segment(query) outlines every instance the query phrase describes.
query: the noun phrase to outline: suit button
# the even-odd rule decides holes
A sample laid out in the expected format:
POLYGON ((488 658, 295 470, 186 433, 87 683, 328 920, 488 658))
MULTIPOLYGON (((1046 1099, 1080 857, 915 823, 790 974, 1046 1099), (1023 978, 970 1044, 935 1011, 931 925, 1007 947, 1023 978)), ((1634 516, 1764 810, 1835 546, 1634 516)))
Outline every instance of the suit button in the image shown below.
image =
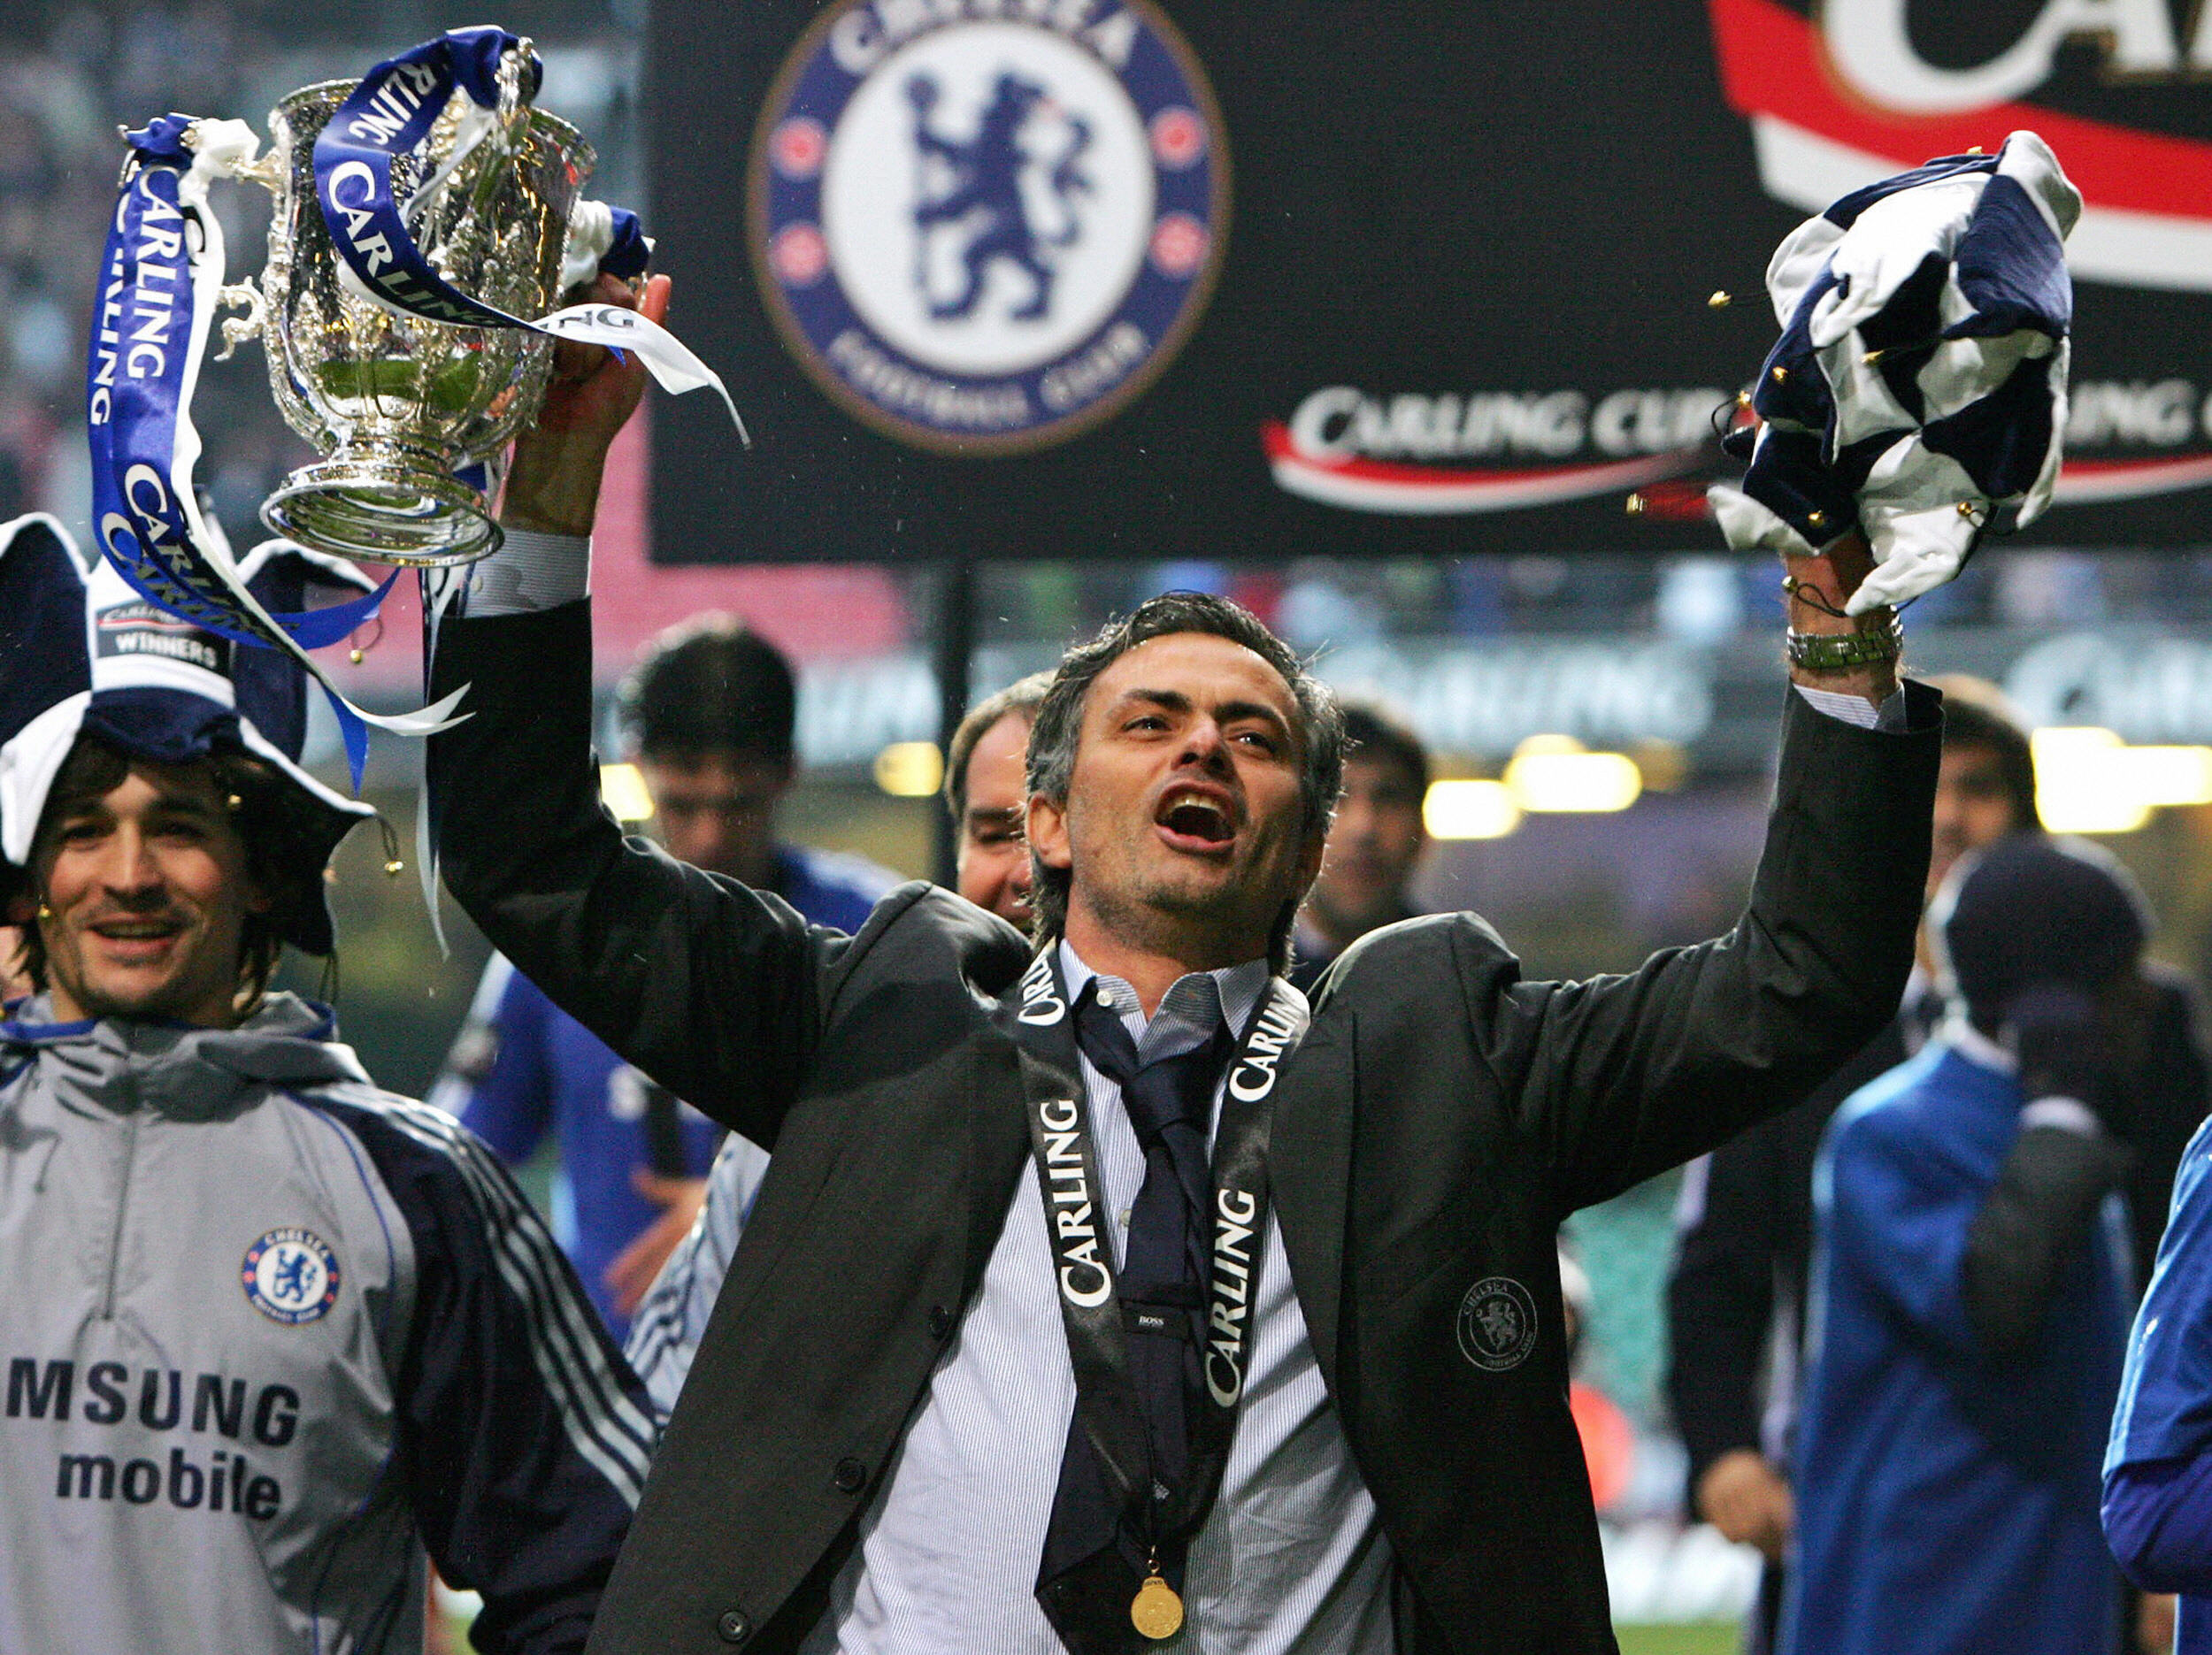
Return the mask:
POLYGON ((948 1307, 941 1304, 932 1306, 927 1313, 928 1327, 933 1337, 941 1340, 947 1337, 951 1329, 953 1319, 948 1307))
POLYGON ((856 1458, 847 1457, 837 1463, 833 1472, 833 1484, 841 1492, 854 1493, 861 1490, 867 1482, 867 1470, 864 1463, 856 1458))
POLYGON ((716 1630, 720 1640, 733 1645, 741 1644, 749 1638, 752 1629, 749 1619, 742 1613, 733 1609, 724 1613, 717 1619, 716 1630))

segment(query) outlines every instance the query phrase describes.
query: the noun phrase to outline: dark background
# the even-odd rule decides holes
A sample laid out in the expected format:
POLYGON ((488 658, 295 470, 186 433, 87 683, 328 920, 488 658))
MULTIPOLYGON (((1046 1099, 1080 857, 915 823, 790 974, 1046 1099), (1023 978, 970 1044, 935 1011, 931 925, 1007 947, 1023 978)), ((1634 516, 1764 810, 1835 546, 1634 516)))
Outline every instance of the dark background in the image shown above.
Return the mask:
MULTIPOLYGON (((1772 247, 1802 216, 1760 189, 1747 122, 1724 101, 1707 8, 1700 0, 1409 5, 1359 0, 1174 0, 1164 9, 1202 61, 1223 110, 1233 169, 1226 260, 1208 312, 1166 373, 1104 426, 1038 454, 984 459, 928 455, 870 431, 833 406, 801 372, 769 324, 742 242, 749 123, 787 51, 822 8, 806 0, 660 0, 647 65, 648 171, 661 265, 677 277, 679 330, 731 382, 757 440, 743 454, 718 423, 687 408, 655 428, 653 556, 663 563, 850 559, 1368 555, 1493 551, 1680 550, 1717 543, 1709 524, 1626 517, 1617 492, 1559 507, 1420 518, 1341 510, 1284 494, 1270 478, 1259 432, 1316 387, 1341 383, 1376 392, 1525 391, 1735 386, 1755 370, 1775 330, 1759 282, 1772 247), (1727 310, 1705 305, 1716 287, 1746 296, 1727 310)), ((2074 377, 2159 379, 2204 364, 2212 297, 2098 287, 2081 299, 2074 377)), ((2202 85, 2106 84, 2085 46, 2068 49, 2038 97, 2071 112, 2193 136, 2212 127, 2202 85)), ((2137 545, 2190 539, 2199 508, 2187 496, 2055 510, 2036 531, 2043 543, 2137 545)), ((2017 36, 2040 6, 2006 0, 1916 22, 1916 42, 1931 62, 1975 63, 2017 36)))

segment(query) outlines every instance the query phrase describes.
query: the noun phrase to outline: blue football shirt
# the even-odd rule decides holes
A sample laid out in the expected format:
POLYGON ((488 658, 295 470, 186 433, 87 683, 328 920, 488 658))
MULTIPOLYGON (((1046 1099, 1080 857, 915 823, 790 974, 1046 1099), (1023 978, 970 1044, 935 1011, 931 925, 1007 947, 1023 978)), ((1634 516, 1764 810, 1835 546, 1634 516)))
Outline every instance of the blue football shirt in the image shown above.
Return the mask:
MULTIPOLYGON (((554 1191, 553 1226, 594 1303, 618 1340, 626 1334, 626 1320, 617 1313, 603 1276, 613 1260, 663 1210, 634 1188, 634 1174, 655 1164, 649 1118, 652 1084, 497 955, 481 981, 466 1025, 432 1095, 511 1165, 529 1161, 549 1131, 557 1137, 560 1162, 554 1191)), ((855 932, 897 876, 858 858, 782 847, 778 893, 810 923, 855 932)), ((704 1178, 721 1138, 721 1129, 687 1106, 678 1106, 676 1151, 684 1175, 704 1178)))
POLYGON ((1832 1122, 1816 1175, 1816 1239, 1812 1283, 1814 1351, 1793 1456, 1798 1527, 1782 1636, 1786 1655, 1955 1655, 1956 1651, 2003 1649, 2009 1655, 2076 1655, 2112 1647, 2119 1615, 2118 1580, 2097 1517, 2101 1446, 2118 1384, 2125 1329, 2125 1235, 2116 1197, 2065 1269, 2032 1355, 2012 1364, 1993 1365, 1978 1352, 1964 1312, 1961 1283, 1969 1230, 2019 1131, 2020 1092, 2010 1074, 1942 1040, 1854 1096, 1832 1122))
POLYGON ((2182 1585, 2177 1620, 2177 1655, 2212 1655, 2212 1511, 2204 1510, 2202 1464, 2212 1453, 2212 1121, 2199 1128, 2183 1157, 2149 1289, 2136 1319, 2106 1455, 2106 1521, 2125 1557, 2134 1550, 2122 1539, 2127 1534, 2154 1535, 2162 1553, 2159 1585, 2182 1585), (2180 1475, 2160 1479, 2156 1492, 2118 1474, 2162 1467, 2180 1475))

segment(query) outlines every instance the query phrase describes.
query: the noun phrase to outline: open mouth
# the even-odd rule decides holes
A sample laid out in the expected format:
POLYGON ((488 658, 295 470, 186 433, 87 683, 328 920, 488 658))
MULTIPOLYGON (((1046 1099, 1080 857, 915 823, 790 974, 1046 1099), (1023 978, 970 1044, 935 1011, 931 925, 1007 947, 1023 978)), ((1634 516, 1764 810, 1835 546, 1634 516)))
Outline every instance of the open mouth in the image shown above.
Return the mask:
POLYGON ((1234 837, 1235 829, 1230 813, 1222 802, 1209 794, 1186 790, 1172 790, 1164 797, 1156 820, 1173 841, 1182 841, 1194 848, 1217 848, 1227 846, 1234 837))

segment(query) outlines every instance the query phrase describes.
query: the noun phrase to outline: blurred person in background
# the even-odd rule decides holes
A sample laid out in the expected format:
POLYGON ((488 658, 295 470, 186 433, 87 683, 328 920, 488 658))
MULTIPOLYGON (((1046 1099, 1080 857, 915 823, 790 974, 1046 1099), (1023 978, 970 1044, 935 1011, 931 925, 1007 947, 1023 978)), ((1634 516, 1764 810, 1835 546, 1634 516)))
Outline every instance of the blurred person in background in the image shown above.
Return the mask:
MULTIPOLYGON (((2134 1325, 2106 1456, 2101 1516, 2108 1542, 2131 1582, 2149 1595, 2147 1605, 2170 1600, 2157 1595, 2180 1594, 2170 1636, 2157 1649, 2172 1648, 2177 1655, 2212 1655, 2212 1124, 2192 1139, 2177 1179, 2169 1222, 2150 1283, 2134 1325)), ((2139 1644, 2147 1654, 2153 1648, 2148 1616, 2139 1644)))
MULTIPOLYGON (((513 1166, 528 1161, 550 1131, 560 1147, 555 1225, 601 1314, 619 1338, 639 1301, 697 1217, 722 1130, 645 1079, 501 958, 494 956, 433 1096, 513 1166)), ((856 857, 803 849, 777 839, 776 806, 795 779, 796 683, 787 662, 772 644, 727 617, 711 613, 679 624, 656 640, 618 690, 618 711, 626 749, 643 778, 662 843, 681 860, 779 896, 809 922, 854 931, 897 877, 856 857)))
MULTIPOLYGON (((1026 800, 1025 762, 1029 734, 1051 678, 1040 671, 988 697, 968 710, 948 747, 943 800, 956 826, 956 888, 961 896, 1026 931, 1031 923, 1032 865, 1022 824, 1026 800)), ((699 1216, 638 1307, 628 1337, 627 1353, 664 1420, 672 1410, 727 1272, 768 1159, 764 1150, 732 1133, 716 1157, 699 1216)))
POLYGON ((1404 724, 1376 703, 1348 700, 1343 706, 1346 737, 1344 788, 1329 833, 1323 867, 1297 916, 1291 981, 1309 992, 1340 954, 1368 931, 1416 916, 1408 888, 1427 838, 1422 813, 1430 777, 1430 760, 1425 746, 1404 724))
MULTIPOLYGON (((284 949, 334 954, 326 872, 338 843, 374 811, 320 785, 296 763, 306 720, 305 675, 276 651, 241 648, 154 609, 104 562, 88 579, 48 518, 0 527, 0 908, 25 931, 24 970, 38 992, 0 1019, 0 1340, 9 1361, 0 1457, 0 1650, 268 1655, 311 1649, 406 1655, 423 1647, 426 1559, 484 1601, 474 1643, 487 1655, 579 1655, 644 1481, 653 1437, 649 1405, 543 1226, 487 1149, 443 1114, 377 1089, 324 1006, 267 986, 284 949)), ((242 564, 257 598, 278 611, 306 608, 296 551, 242 564)))
MULTIPOLYGON (((1766 1558, 1757 1599, 1746 1624, 1746 1649, 1757 1655, 1771 1649, 1786 1586, 1785 1557, 1794 1526, 1787 1465, 1801 1381, 1816 1153, 1827 1123, 1845 1098, 1919 1051, 1944 1009, 1931 969, 1931 932, 1924 925, 1917 964, 1896 1020, 1805 1104, 1739 1137, 1691 1168, 1685 1177, 1677 1257, 1669 1285, 1670 1400, 1689 1457, 1689 1506, 1732 1541, 1756 1546, 1766 1558)), ((1933 680, 1945 693, 1945 731, 1932 826, 1930 898, 1962 855, 2016 833, 2039 834, 2032 745, 2017 715, 1992 685, 1956 674, 1933 680)), ((2177 1162, 2207 1107, 2207 1070, 2196 1033, 2193 993, 2180 975, 2147 962, 2142 970, 2153 995, 2145 1049, 2123 1080, 2135 1098, 2128 1192, 2139 1282, 2145 1280, 2177 1162)))
POLYGON ((2095 1655, 2121 1647, 2121 1587, 2098 1525, 2099 1465, 2120 1374, 2131 1298, 2124 1190, 2136 1104, 2126 1078, 2144 1054, 2154 995, 2139 968, 2150 926, 2147 904, 2115 859, 2093 844, 2016 834, 1958 862, 1932 909, 1939 985, 1958 1002, 1917 1057, 1855 1094, 1831 1122, 1816 1170, 1813 1337, 1793 1464, 1796 1534, 1779 1643, 1786 1655, 2095 1655))
POLYGON ((976 703, 958 724, 948 749, 944 799, 956 831, 955 887, 964 898, 1025 930, 1029 924, 1032 870, 1022 824, 1026 803, 1025 762, 1029 733, 1050 680, 1050 674, 1039 671, 976 703))

